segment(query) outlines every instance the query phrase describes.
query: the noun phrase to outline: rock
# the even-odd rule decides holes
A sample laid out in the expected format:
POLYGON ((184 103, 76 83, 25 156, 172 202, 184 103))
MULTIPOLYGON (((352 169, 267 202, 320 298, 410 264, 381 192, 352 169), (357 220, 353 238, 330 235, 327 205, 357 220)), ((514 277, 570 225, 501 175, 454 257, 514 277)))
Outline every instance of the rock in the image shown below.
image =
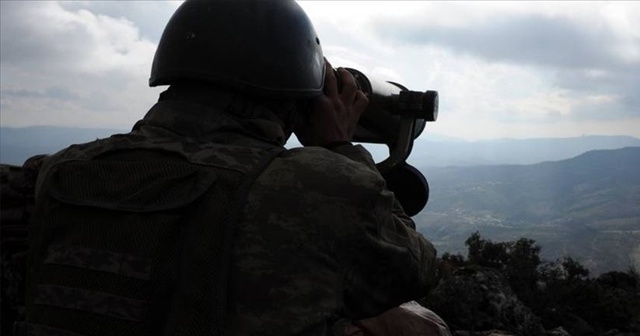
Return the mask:
POLYGON ((442 280, 440 284, 434 289, 424 304, 438 313, 449 325, 452 331, 471 330, 473 335, 491 335, 476 332, 482 330, 502 330, 506 332, 502 334, 494 333, 493 335, 507 335, 516 334, 524 336, 535 336, 544 334, 544 329, 538 317, 527 307, 520 302, 509 286, 506 280, 497 270, 479 267, 464 267, 456 270, 448 277, 442 280))
POLYGON ((586 321, 578 316, 574 314, 564 314, 562 324, 572 335, 577 336, 586 336, 597 335, 597 330, 586 321))
POLYGON ((572 336, 562 327, 558 327, 556 328, 555 328, 546 332, 545 331, 545 336, 572 336))
POLYGON ((603 334, 603 336, 640 336, 640 333, 638 332, 622 332, 617 329, 612 329, 603 334))
POLYGON ((462 330, 454 333, 455 336, 518 336, 515 334, 507 331, 497 330, 493 330, 481 332, 463 331, 462 330))

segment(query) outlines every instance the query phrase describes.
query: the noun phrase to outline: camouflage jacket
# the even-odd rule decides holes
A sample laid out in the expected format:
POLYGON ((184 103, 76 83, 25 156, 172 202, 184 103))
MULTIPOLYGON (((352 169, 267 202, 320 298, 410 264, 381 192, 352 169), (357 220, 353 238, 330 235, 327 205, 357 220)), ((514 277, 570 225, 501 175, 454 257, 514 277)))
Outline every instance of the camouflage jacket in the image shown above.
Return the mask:
MULTIPOLYGON (((402 303, 426 295, 433 284, 435 273, 435 249, 422 235, 416 232, 414 223, 403 211, 391 192, 385 188, 385 181, 376 169, 370 154, 361 146, 344 145, 330 150, 319 147, 296 148, 283 151, 255 180, 244 204, 235 230, 228 293, 228 316, 229 330, 238 335, 332 335, 334 323, 341 319, 354 320, 374 316, 402 303)), ((219 110, 202 105, 179 101, 161 101, 152 108, 145 117, 134 126, 133 134, 150 143, 159 138, 187 139, 216 148, 241 148, 259 151, 282 146, 286 140, 285 131, 269 111, 260 107, 233 109, 237 102, 221 99, 219 110), (245 111, 239 116, 237 110, 245 111)), ((48 168, 60 161, 87 154, 98 147, 118 146, 118 135, 92 143, 73 146, 58 153, 47 160, 39 177, 37 193, 41 193, 48 176, 48 168)), ((244 164, 232 151, 212 151, 207 158, 228 166, 244 164)), ((174 143, 166 142, 166 150, 189 153, 190 149, 178 140, 174 143)))

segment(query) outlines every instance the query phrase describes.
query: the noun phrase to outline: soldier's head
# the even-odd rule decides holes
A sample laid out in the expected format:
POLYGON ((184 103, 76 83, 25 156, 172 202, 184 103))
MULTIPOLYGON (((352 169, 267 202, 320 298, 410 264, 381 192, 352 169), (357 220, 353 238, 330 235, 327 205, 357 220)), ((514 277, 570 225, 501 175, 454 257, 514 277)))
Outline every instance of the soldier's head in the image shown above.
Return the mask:
POLYGON ((325 65, 320 41, 311 22, 300 6, 293 1, 253 0, 186 0, 173 15, 165 28, 154 58, 149 82, 150 86, 170 85, 186 82, 202 82, 245 93, 254 97, 263 97, 267 99, 304 99, 316 97, 321 94, 324 82, 325 65))

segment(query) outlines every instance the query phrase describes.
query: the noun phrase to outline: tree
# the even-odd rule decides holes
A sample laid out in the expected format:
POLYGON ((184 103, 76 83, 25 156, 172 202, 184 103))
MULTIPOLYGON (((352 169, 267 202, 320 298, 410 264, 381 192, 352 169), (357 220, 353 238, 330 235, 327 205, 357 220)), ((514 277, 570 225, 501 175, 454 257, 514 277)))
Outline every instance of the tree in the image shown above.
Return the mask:
POLYGON ((509 253, 509 260, 506 268, 506 272, 513 290, 525 304, 530 304, 534 301, 537 290, 537 284, 539 279, 538 272, 538 267, 541 262, 539 255, 541 248, 539 245, 535 244, 535 240, 522 238, 517 241, 510 244, 509 253))
POLYGON ((438 274, 440 278, 444 278, 449 276, 456 269, 465 265, 465 260, 463 256, 459 254, 454 255, 447 252, 448 253, 444 253, 440 259, 438 266, 438 274))
POLYGON ((567 280, 572 281, 578 280, 578 279, 582 280, 588 277, 590 271, 578 262, 569 256, 567 256, 561 263, 566 275, 567 280))
POLYGON ((553 328, 560 325, 572 334, 577 334, 587 326, 597 333, 602 334, 613 329, 635 333, 640 332, 640 288, 640 277, 635 269, 630 269, 627 273, 616 271, 603 274, 596 279, 589 279, 589 270, 572 257, 566 256, 550 262, 541 260, 540 255, 541 247, 533 239, 521 238, 516 241, 504 242, 495 242, 482 238, 479 232, 475 232, 464 242, 468 248, 468 262, 462 256, 445 253, 442 258, 441 269, 450 273, 460 266, 475 265, 497 269, 505 275, 512 289, 522 302, 534 311, 536 315, 542 318, 545 327, 553 328))
POLYGON ((476 264, 481 266, 499 269, 504 269, 509 259, 508 247, 508 243, 503 243, 501 242, 495 243, 481 238, 480 234, 477 231, 469 237, 465 242, 468 247, 468 259, 470 264, 476 264))
POLYGON ((465 242, 465 244, 468 248, 468 259, 470 263, 474 263, 479 264, 482 262, 481 254, 484 248, 485 240, 481 239, 480 235, 478 231, 474 232, 465 242))

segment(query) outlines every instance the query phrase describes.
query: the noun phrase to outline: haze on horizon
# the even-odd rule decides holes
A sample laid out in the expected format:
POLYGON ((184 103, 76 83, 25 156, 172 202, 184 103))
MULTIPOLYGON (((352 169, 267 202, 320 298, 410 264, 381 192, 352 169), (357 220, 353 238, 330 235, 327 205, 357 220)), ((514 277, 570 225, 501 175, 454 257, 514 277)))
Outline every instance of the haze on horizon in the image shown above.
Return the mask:
MULTIPOLYGON (((568 137, 587 135, 627 135, 640 138, 640 41, 640 2, 503 2, 299 1, 316 26, 325 54, 334 66, 350 66, 382 79, 398 82, 413 90, 438 90, 440 94, 440 113, 438 121, 428 125, 428 133, 465 139, 568 137)), ((0 123, 4 128, 40 125, 128 129, 147 112, 163 88, 148 88, 147 83, 154 52, 164 26, 180 2, 152 1, 0 1, 0 123)))

